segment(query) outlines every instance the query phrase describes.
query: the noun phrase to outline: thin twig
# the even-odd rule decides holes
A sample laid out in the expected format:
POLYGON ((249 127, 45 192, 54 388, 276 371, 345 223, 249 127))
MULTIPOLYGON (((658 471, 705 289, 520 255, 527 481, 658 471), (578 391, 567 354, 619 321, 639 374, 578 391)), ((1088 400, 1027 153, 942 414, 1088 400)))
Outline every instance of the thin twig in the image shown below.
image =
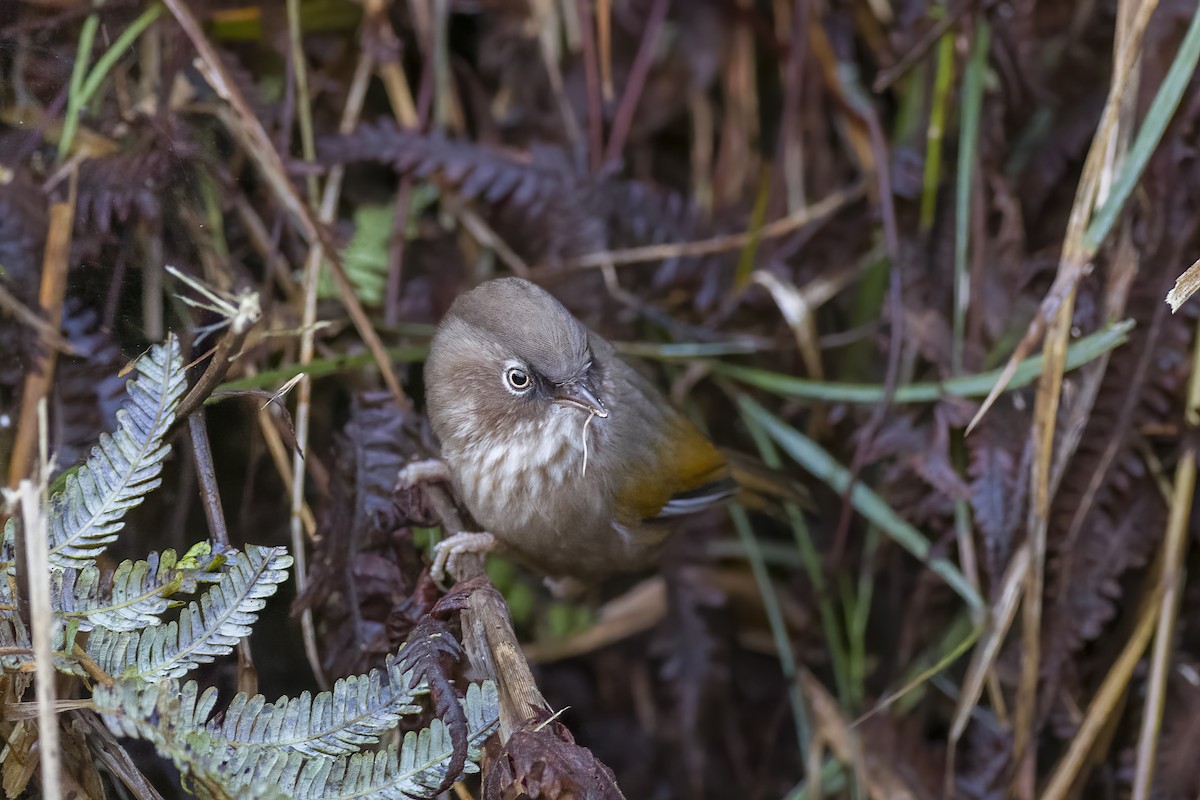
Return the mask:
POLYGON ((204 408, 200 406, 188 419, 189 429, 193 450, 193 454, 204 512, 213 539, 225 546, 231 546, 226 524, 224 519, 218 484, 209 439, 207 433, 204 408))
MULTIPOLYGON (((814 204, 766 224, 756 230, 685 242, 658 244, 619 250, 590 253, 564 262, 561 269, 585 269, 653 262, 667 259, 692 257, 739 250, 751 242, 783 236, 809 224, 825 219, 861 197, 864 191, 862 183, 837 191, 814 204)), ((553 269, 542 267, 530 270, 532 276, 557 272, 559 268, 553 269)))
MULTIPOLYGON (((309 376, 304 375, 297 385, 295 423, 297 449, 293 455, 291 494, 292 513, 290 527, 298 596, 302 595, 307 587, 307 569, 304 530, 301 511, 304 505, 305 463, 304 456, 308 443, 312 385, 309 376)), ((305 267, 303 286, 305 295, 299 360, 302 365, 310 364, 315 354, 314 328, 316 321, 318 279, 322 260, 322 247, 314 246, 310 250, 305 267)), ((339 126, 339 132, 347 133, 354 128, 361 113, 374 60, 364 50, 361 54, 339 126)), ((311 609, 306 607, 300 617, 307 658, 319 684, 327 690, 329 683, 321 664, 311 609)), ((324 222, 332 221, 336 212, 344 170, 337 165, 331 170, 324 186, 319 209, 319 218, 324 222)))
MULTIPOLYGON (((403 284, 405 255, 407 250, 406 230, 411 211, 414 181, 413 176, 406 174, 401 176, 396 194, 392 233, 388 245, 388 267, 384 306, 384 320, 386 325, 393 326, 399 323, 403 284)), ((425 129, 431 105, 426 101, 419 111, 413 101, 403 63, 400 59, 387 59, 378 65, 378 71, 388 96, 395 119, 401 129, 425 129)), ((374 31, 374 36, 383 41, 386 52, 400 52, 402 45, 400 38, 394 30, 385 0, 370 0, 364 6, 367 18, 374 31)), ((363 47, 364 53, 369 53, 371 48, 363 47)))
POLYGON ((76 644, 72 652, 72 657, 84 670, 95 683, 110 687, 115 684, 115 680, 103 670, 103 669, 87 652, 84 648, 76 644))
POLYGON ((412 212, 413 182, 411 175, 404 175, 400 179, 395 198, 392 228, 392 234, 389 240, 387 252, 388 265, 384 305, 384 321, 386 325, 395 326, 401 322, 401 306, 403 290, 406 247, 406 230, 409 217, 412 212))
POLYGON ((564 136, 572 151, 579 152, 584 142, 574 110, 567 96, 559 58, 559 50, 558 43, 561 37, 559 17, 554 3, 532 1, 528 3, 537 29, 539 47, 552 95, 562 120, 564 136))
POLYGON ((451 211, 465 229, 483 246, 494 251, 499 258, 515 275, 528 277, 531 271, 527 264, 497 232, 477 213, 465 205, 460 205, 451 211))
MULTIPOLYGON (((210 533, 216 541, 229 548, 231 544, 223 511, 207 429, 205 409, 201 405, 187 418, 191 440, 196 472, 200 485, 200 495, 210 533)), ((256 694, 258 681, 248 638, 244 637, 238 641, 238 690, 251 695, 256 694)))
POLYGON ((70 724, 74 726, 82 736, 92 754, 114 776, 139 800, 163 800, 162 796, 150 783, 141 772, 128 753, 116 740, 112 733, 102 724, 94 713, 79 711, 71 711, 66 713, 70 724))
POLYGON ((954 4, 936 21, 928 28, 898 62, 880 72, 871 87, 874 92, 881 93, 906 74, 923 59, 928 51, 958 20, 972 6, 973 0, 955 0, 954 4))
POLYGON ((292 221, 297 223, 311 247, 323 250, 340 297, 360 336, 370 351, 385 383, 394 396, 403 403, 405 396, 388 358, 384 347, 354 291, 331 235, 325 225, 321 224, 289 179, 282 159, 261 121, 257 118, 229 73, 215 48, 205 35, 203 27, 184 0, 163 0, 199 54, 197 69, 217 94, 229 104, 232 114, 222 109, 217 113, 225 125, 245 146, 248 153, 255 161, 275 197, 289 213, 292 221))
POLYGON ((242 330, 231 329, 219 342, 204 372, 181 402, 176 413, 176 424, 180 424, 193 413, 200 409, 216 387, 223 381, 232 363, 231 355, 239 351, 249 332, 249 327, 242 330))
POLYGON ((790 212, 805 207, 803 117, 800 112, 801 96, 805 81, 804 67, 808 54, 807 49, 810 8, 807 0, 794 0, 791 10, 791 20, 787 59, 782 69, 784 92, 779 129, 779 138, 781 153, 779 168, 783 176, 783 197, 786 202, 785 209, 790 212))
MULTIPOLYGON (((1146 800, 1150 797, 1174 641, 1174 636, 1182 593, 1189 536, 1189 527, 1197 477, 1196 445, 1189 439, 1176 467, 1173 493, 1164 548, 1165 553, 1160 583, 1162 587, 1149 678, 1137 748, 1137 757, 1132 796, 1134 800, 1146 800)), ((1193 360, 1184 419, 1190 427, 1200 424, 1200 324, 1193 339, 1193 360)))
POLYGON ((31 310, 0 284, 0 309, 7 311, 21 323, 34 330, 41 339, 44 344, 65 355, 77 355, 77 351, 61 333, 40 316, 31 310))
POLYGON ((640 44, 626 81, 626 87, 615 115, 604 155, 604 164, 616 164, 620 157, 633 122, 634 115, 653 61, 658 42, 670 5, 670 0, 655 0, 648 17, 640 44))
POLYGON ((583 61, 587 102, 587 145, 589 167, 592 173, 597 173, 602 166, 603 148, 603 108, 601 92, 601 80, 598 74, 597 33, 590 2, 586 0, 576 0, 577 15, 579 19, 582 44, 581 57, 583 61))

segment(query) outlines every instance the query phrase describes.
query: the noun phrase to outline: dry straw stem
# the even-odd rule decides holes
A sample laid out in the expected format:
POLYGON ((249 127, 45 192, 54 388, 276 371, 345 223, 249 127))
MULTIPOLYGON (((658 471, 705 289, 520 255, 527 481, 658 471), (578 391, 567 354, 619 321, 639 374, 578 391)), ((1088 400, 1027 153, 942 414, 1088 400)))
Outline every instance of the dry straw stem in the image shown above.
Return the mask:
POLYGON ((233 81, 215 49, 204 33, 201 25, 184 0, 163 0, 198 53, 197 69, 217 94, 230 105, 232 114, 223 109, 217 114, 226 126, 244 145, 276 197, 300 228, 312 248, 323 248, 329 261, 332 275, 342 301, 360 336, 371 352, 385 382, 392 394, 403 403, 405 398, 382 343, 354 292, 333 242, 288 177, 282 160, 269 135, 233 81))
POLYGON ((1111 718, 1154 632, 1158 607, 1162 596, 1164 556, 1167 546, 1165 542, 1155 561, 1149 593, 1138 608, 1136 625, 1128 641, 1105 677, 1064 757, 1056 766, 1039 800, 1064 800, 1069 797, 1088 760, 1088 755, 1103 729, 1111 722, 1111 718))
MULTIPOLYGON (((1102 188, 1109 185, 1128 136, 1120 134, 1130 123, 1128 94, 1136 92, 1136 77, 1143 33, 1157 2, 1152 0, 1137 5, 1137 0, 1122 0, 1118 15, 1121 22, 1116 33, 1113 80, 1097 133, 1090 147, 1070 215, 1055 283, 997 385, 972 424, 980 418, 1028 350, 1046 325, 1043 368, 1037 391, 1031 435, 1034 453, 1031 469, 1031 500, 1027 525, 1032 564, 1027 578, 1022 629, 1022 670, 1017 700, 1014 739, 1014 760, 1021 765, 1016 774, 1027 779, 1036 773, 1036 753, 1029 747, 1035 726, 1045 566, 1056 424, 1076 290, 1100 244, 1088 240, 1089 225, 1097 208, 1103 204, 1102 188)), ((1033 789, 1026 785, 1021 793, 1029 795, 1033 789)))
POLYGON ((525 644, 522 649, 527 659, 535 663, 549 663, 590 653, 652 629, 664 619, 667 613, 668 601, 665 579, 661 576, 655 576, 639 583, 628 591, 604 605, 597 614, 595 622, 585 630, 566 639, 550 639, 525 644))
POLYGON ((76 732, 84 738, 90 751, 105 768, 121 781, 133 796, 139 800, 163 800, 162 795, 153 787, 142 773, 126 750, 120 745, 94 712, 78 710, 66 712, 66 724, 73 727, 76 732))
MULTIPOLYGON (((61 324, 63 299, 65 295, 77 195, 77 167, 70 170, 68 200, 51 204, 49 225, 43 259, 41 284, 39 294, 39 305, 49 315, 48 326, 57 332, 61 324)), ((9 487, 16 487, 21 479, 25 477, 33 461, 39 428, 37 418, 39 405, 47 395, 53 378, 57 352, 49 348, 40 360, 38 369, 27 371, 22 390, 21 410, 9 467, 9 487)))
MULTIPOLYGON (((293 482, 293 472, 286 446, 277 426, 277 412, 271 403, 258 411, 257 418, 267 447, 283 485, 291 486, 293 482)), ((310 505, 305 501, 300 509, 300 518, 306 535, 313 538, 316 534, 316 520, 310 505)))
MULTIPOLYGON (((307 576, 303 518, 305 474, 305 455, 308 446, 311 403, 311 379, 304 373, 297 386, 295 425, 297 448, 293 455, 292 480, 290 484, 292 513, 290 527, 298 595, 302 595, 307 585, 307 576)), ((304 302, 300 348, 300 365, 308 365, 314 358, 318 284, 324 249, 317 243, 313 243, 306 261, 303 280, 304 302)), ((339 132, 346 133, 354 129, 361 114, 373 65, 373 59, 365 48, 361 52, 339 125, 339 132)), ((313 673, 323 690, 329 689, 329 682, 321 665, 311 608, 305 608, 301 616, 301 625, 306 655, 313 673)), ((335 217, 345 168, 336 165, 330 171, 323 190, 318 214, 322 224, 329 224, 335 217)))
POLYGON ((808 671, 801 667, 798 677, 813 713, 814 741, 820 740, 825 742, 838 760, 847 764, 858 764, 860 777, 869 797, 879 800, 916 800, 916 796, 908 787, 903 779, 881 757, 861 748, 861 742, 844 716, 838 703, 808 671))
POLYGON ((802 289, 791 283, 782 281, 773 274, 765 270, 755 270, 751 275, 751 282, 761 285, 768 290, 792 332, 810 378, 816 380, 823 380, 824 376, 814 312, 850 285, 867 269, 868 261, 864 259, 857 263, 816 278, 802 289))
MULTIPOLYGON (((1101 388, 1110 353, 1105 353, 1082 372, 1070 420, 1062 437, 1050 479, 1052 496, 1056 491, 1091 417, 1091 411, 1101 388)), ((1120 238, 1110 261, 1106 292, 1105 315, 1115 319, 1124 313, 1130 290, 1139 270, 1139 259, 1126 223, 1122 228, 1120 238)), ((1092 476, 1072 519, 1062 546, 1063 551, 1071 552, 1082 532, 1087 513, 1091 508, 1111 465, 1119 453, 1122 437, 1113 436, 1107 444, 1099 462, 1093 469, 1092 476)), ((1139 358, 1130 385, 1140 385, 1152 362, 1146 358, 1139 358)), ((1138 398, 1135 393, 1130 393, 1126 400, 1126 408, 1130 410, 1138 398)), ((1070 561, 1062 578, 1060 586, 1066 585, 1070 575, 1070 561)), ((1151 335, 1144 346, 1148 347, 1151 335)))
POLYGON ((611 76, 611 62, 609 48, 610 20, 607 0, 600 0, 595 11, 597 19, 593 20, 592 4, 587 0, 575 0, 574 16, 575 26, 578 30, 578 51, 583 65, 587 106, 586 118, 587 128, 587 149, 590 171, 595 174, 601 166, 603 146, 603 123, 602 102, 611 102, 612 95, 611 76), (606 78, 608 83, 601 86, 606 78))
POLYGON ((611 43, 611 24, 612 4, 611 0, 596 0, 597 43, 599 54, 601 81, 601 88, 605 102, 611 102, 614 95, 612 72, 611 43))
POLYGON ((744 20, 748 19, 754 4, 749 0, 732 0, 742 18, 737 20, 728 33, 728 43, 719 84, 725 112, 721 119, 716 161, 712 183, 716 192, 715 203, 718 207, 731 206, 744 197, 759 169, 759 157, 751 143, 758 141, 759 99, 756 72, 756 53, 754 32, 744 20))
MULTIPOLYGON (((619 159, 632 126, 636 109, 656 54, 657 46, 670 4, 670 0, 654 0, 644 27, 642 39, 627 78, 626 85, 612 123, 609 137, 604 154, 604 163, 615 164, 619 159)), ((572 112, 572 124, 568 129, 574 128, 572 112)), ((609 81, 611 90, 611 75, 609 81)))
MULTIPOLYGON (((60 800, 64 795, 61 781, 62 759, 57 716, 55 710, 56 670, 54 665, 51 638, 54 625, 51 598, 49 557, 49 527, 45 512, 46 502, 43 496, 43 489, 29 480, 21 480, 17 492, 22 508, 25 561, 29 598, 30 624, 36 670, 36 691, 38 730, 38 751, 42 796, 46 800, 60 800)), ((44 399, 39 405, 41 420, 45 419, 44 399)))
MULTIPOLYGON (((404 128, 416 127, 418 123, 418 113, 410 91, 402 60, 387 59, 377 62, 376 68, 397 120, 404 128)), ((373 29, 374 35, 378 36, 388 48, 400 53, 402 46, 400 38, 395 31, 388 13, 388 8, 391 4, 382 0, 366 0, 364 4, 365 24, 373 29)), ((421 34, 418 39, 422 46, 427 40, 421 34)), ((418 20, 417 25, 419 31, 421 26, 418 20)))
MULTIPOLYGON (((393 326, 399 322, 405 251, 407 246, 406 237, 399 235, 411 211, 413 181, 411 176, 405 175, 400 178, 395 199, 394 233, 388 246, 388 264, 384 306, 384 323, 393 326)), ((402 59, 384 58, 376 64, 377 75, 383 84, 395 119, 401 129, 414 129, 422 126, 423 120, 413 100, 402 59)), ((388 12, 389 3, 384 0, 368 0, 364 4, 365 17, 364 29, 370 29, 382 46, 383 52, 403 53, 403 42, 395 30, 388 12)), ((414 17, 421 13, 414 8, 414 17)))
POLYGON ((530 268, 505 240, 477 213, 460 200, 455 199, 446 204, 446 209, 482 247, 492 250, 501 261, 515 274, 522 277, 529 277, 531 272, 530 268))
POLYGON ((938 40, 955 25, 961 16, 974 5, 968 0, 953 0, 949 8, 944 11, 942 16, 926 29, 918 41, 894 64, 880 71, 872 85, 872 90, 876 93, 883 93, 919 63, 938 40))
POLYGON ((34 330, 40 338, 43 344, 63 354, 72 355, 77 354, 70 342, 61 335, 58 330, 32 311, 0 284, 0 309, 11 315, 19 322, 34 330))
MULTIPOLYGON (((1098 174, 1105 159, 1114 155, 1107 147, 1112 141, 1119 114, 1128 107, 1123 98, 1127 93, 1137 91, 1132 79, 1140 53, 1141 35, 1158 0, 1149 0, 1138 9, 1133 23, 1118 27, 1125 39, 1119 40, 1114 60, 1114 77, 1096 134, 1086 160, 1069 221, 1058 274, 1024 336, 1015 349, 997 383, 966 430, 969 434, 1006 387, 1017 364, 1028 355, 1062 305, 1090 268, 1090 262, 1111 229, 1112 224, 1136 184, 1181 98, 1200 52, 1200 10, 1195 15, 1181 47, 1146 116, 1128 160, 1112 183, 1112 192, 1102 204, 1095 202, 1101 183, 1098 174)), ((1128 19, 1123 11, 1121 19, 1128 19)))
POLYGON ((958 743, 965 732, 973 711, 982 693, 987 676, 992 673, 1003 643, 1014 621, 1030 565, 1030 544, 1026 542, 1019 547, 1010 560, 1001 583, 997 599, 989 610, 989 626, 983 635, 980 645, 975 649, 963 680, 949 738, 949 753, 945 778, 947 787, 952 787, 954 778, 953 770, 954 756, 958 743))
POLYGON ((1200 288, 1200 261, 1199 259, 1179 276, 1174 286, 1166 296, 1166 301, 1170 306, 1173 314, 1200 288))
MULTIPOLYGON (((1148 685, 1137 749, 1137 758, 1132 797, 1136 800, 1148 800, 1150 795, 1172 652, 1173 636, 1178 614, 1188 542, 1188 531, 1197 475, 1196 446, 1189 438, 1177 464, 1170 507, 1157 613, 1158 617, 1148 685)), ((1193 358, 1185 418, 1190 428, 1200 424, 1200 324, 1193 342, 1193 358)))
MULTIPOLYGON (((583 141, 577 118, 564 89, 564 80, 560 64, 561 56, 559 44, 563 37, 563 21, 559 14, 566 11, 565 2, 561 13, 557 3, 552 0, 530 0, 529 7, 533 26, 536 30, 542 61, 552 94, 560 116, 567 141, 573 151, 578 152, 582 149, 583 141)), ((446 40, 443 36, 438 43, 444 46, 446 40)), ((443 87, 439 82, 439 96, 443 87)), ((445 92, 450 93, 448 85, 445 92)))
MULTIPOLYGON (((811 223, 825 219, 861 197, 864 192, 863 184, 856 184, 848 188, 837 191, 816 203, 750 231, 687 242, 658 244, 619 250, 591 253, 563 262, 562 269, 580 269, 653 262, 666 259, 702 256, 742 249, 753 242, 780 237, 811 223)), ((532 271, 534 276, 555 272, 559 269, 538 268, 532 271)))
MULTIPOLYGON (((209 530, 213 539, 226 547, 231 546, 222 506, 207 426, 205 408, 201 405, 186 418, 191 438, 193 459, 200 490, 202 504, 209 530)), ((248 637, 241 637, 237 644, 237 690, 251 696, 258 694, 258 678, 248 637)), ((236 330, 231 330, 229 336, 236 336, 236 330)))

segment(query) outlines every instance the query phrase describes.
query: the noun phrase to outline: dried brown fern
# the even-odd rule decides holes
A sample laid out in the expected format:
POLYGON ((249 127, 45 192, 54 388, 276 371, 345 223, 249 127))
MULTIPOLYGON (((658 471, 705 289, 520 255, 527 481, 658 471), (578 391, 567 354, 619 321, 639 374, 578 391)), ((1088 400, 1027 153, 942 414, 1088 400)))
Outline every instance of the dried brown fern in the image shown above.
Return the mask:
MULTIPOLYGON (((412 544, 409 522, 397 506, 392 494, 400 468, 419 451, 411 413, 406 413, 388 392, 365 392, 354 398, 351 416, 337 442, 329 502, 321 511, 318 522, 319 534, 305 594, 297 598, 295 609, 312 608, 319 621, 330 674, 353 674, 391 650, 407 636, 388 631, 389 616, 415 592, 415 579, 421 568, 420 556, 412 544)), ((414 622, 429 608, 415 609, 414 622)))
MULTIPOLYGON (((681 194, 641 181, 602 176, 593 178, 576 169, 561 149, 541 145, 523 153, 481 144, 399 129, 388 120, 361 126, 351 134, 325 138, 320 144, 321 158, 327 163, 378 161, 391 164, 399 174, 427 180, 465 200, 478 203, 498 231, 527 262, 555 266, 576 257, 619 248, 688 240, 718 233, 725 228, 707 223, 681 194)), ((716 263, 722 265, 723 287, 730 285, 736 252, 722 257, 690 257, 666 261, 654 270, 640 270, 630 283, 661 293, 670 288, 695 288, 716 263), (637 277, 653 273, 650 279, 637 277)), ((710 289, 695 296, 708 299, 705 307, 711 307, 720 292, 710 289)))
MULTIPOLYGON (((1194 312, 1172 318, 1162 300, 1171 280, 1170 259, 1144 259, 1143 265, 1152 274, 1139 276, 1130 299, 1129 313, 1143 323, 1132 333, 1130 345, 1112 356, 1085 433, 1062 483, 1052 513, 1051 550, 1042 672, 1044 677, 1043 698, 1054 697, 1065 668, 1083 645, 1098 638, 1116 614, 1123 591, 1121 580, 1129 570, 1143 566, 1165 530, 1167 508, 1137 446, 1141 438, 1140 430, 1145 424, 1174 425, 1181 419, 1183 391, 1186 384, 1194 312)), ((1180 229, 1175 232, 1185 240, 1192 231, 1180 229)))
MULTIPOLYGON (((41 274, 42 257, 48 226, 46 198, 28 170, 22 166, 8 167, 0 163, 0 172, 10 170, 7 181, 0 180, 0 286, 28 309, 36 311, 41 274)), ((40 348, 36 334, 7 311, 0 311, 0 404, 7 406, 9 401, 5 395, 18 389, 23 376, 36 363, 40 348)))
POLYGON ((65 336, 76 352, 70 356, 60 356, 57 362, 51 409, 51 448, 56 455, 58 469, 68 468, 84 459, 94 443, 95 431, 113 429, 125 390, 125 380, 119 374, 127 360, 109 332, 100 328, 98 312, 88 302, 76 297, 70 297, 65 304, 62 323, 65 336))

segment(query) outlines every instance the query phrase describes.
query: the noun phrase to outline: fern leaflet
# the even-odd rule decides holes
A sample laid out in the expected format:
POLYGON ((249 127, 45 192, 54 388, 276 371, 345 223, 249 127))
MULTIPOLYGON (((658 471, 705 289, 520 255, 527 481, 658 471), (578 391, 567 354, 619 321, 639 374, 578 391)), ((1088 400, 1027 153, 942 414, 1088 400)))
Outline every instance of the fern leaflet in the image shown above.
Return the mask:
POLYGON ((292 558, 283 547, 264 547, 249 545, 246 550, 231 557, 228 570, 214 586, 181 611, 178 621, 137 631, 114 631, 98 625, 87 642, 87 653, 109 674, 151 681, 169 677, 181 677, 200 663, 210 663, 216 656, 229 654, 235 644, 250 633, 250 628, 267 599, 287 577, 286 569, 292 565, 292 558))
POLYGON ((64 490, 50 501, 50 562, 62 568, 89 563, 113 541, 124 526, 123 517, 129 509, 139 504, 143 496, 159 485, 162 465, 171 447, 163 441, 175 417, 175 411, 186 385, 178 341, 172 335, 165 344, 153 347, 137 361, 138 378, 128 383, 128 398, 118 414, 118 430, 112 435, 104 434, 85 464, 73 475, 68 476, 64 490))
MULTIPOLYGON (((209 571, 225 559, 221 556, 209 556, 201 564, 187 558, 181 559, 172 549, 161 554, 151 553, 146 560, 124 561, 107 575, 94 565, 54 572, 51 577, 56 609, 65 621, 77 623, 79 630, 88 631, 98 624, 112 631, 131 631, 160 624, 160 617, 173 603, 171 596, 180 593, 195 593, 200 582, 217 582, 222 574, 209 571)), ((204 550, 211 554, 213 548, 209 546, 204 550)))
MULTIPOLYGON (((401 743, 381 751, 337 756, 314 756, 265 741, 261 746, 245 747, 221 738, 213 727, 200 727, 196 720, 212 711, 209 691, 197 703, 195 683, 191 682, 181 691, 176 681, 149 684, 122 680, 111 687, 96 686, 94 700, 106 723, 116 734, 146 739, 191 779, 192 787, 202 797, 228 797, 259 796, 260 787, 269 787, 278 796, 308 800, 332 800, 372 797, 384 800, 407 800, 414 797, 430 797, 444 777, 454 749, 448 731, 442 721, 435 719, 427 729, 406 733, 401 743)), ((462 703, 468 722, 469 757, 465 772, 477 772, 481 744, 498 726, 498 697, 494 683, 471 684, 462 703)))
POLYGON ((411 689, 412 673, 403 670, 398 659, 388 659, 386 683, 383 670, 373 670, 366 674, 339 679, 331 690, 312 696, 306 691, 294 699, 284 697, 273 704, 267 704, 261 694, 250 698, 242 692, 233 699, 220 724, 208 724, 210 732, 239 746, 280 747, 313 756, 336 756, 356 752, 362 745, 378 743, 380 736, 398 725, 401 716, 418 712, 422 708, 414 703, 416 697, 429 691, 423 683, 411 689))

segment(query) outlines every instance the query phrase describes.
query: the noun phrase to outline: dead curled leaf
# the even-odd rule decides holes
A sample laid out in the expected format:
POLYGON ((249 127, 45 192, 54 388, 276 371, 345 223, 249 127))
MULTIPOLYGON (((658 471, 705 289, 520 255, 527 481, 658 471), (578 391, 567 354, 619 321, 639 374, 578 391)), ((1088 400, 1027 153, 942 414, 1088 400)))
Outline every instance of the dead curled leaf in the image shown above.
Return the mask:
POLYGON ((568 729, 545 711, 540 709, 515 731, 487 769, 483 787, 483 800, 625 800, 612 771, 587 748, 577 745, 568 729))

